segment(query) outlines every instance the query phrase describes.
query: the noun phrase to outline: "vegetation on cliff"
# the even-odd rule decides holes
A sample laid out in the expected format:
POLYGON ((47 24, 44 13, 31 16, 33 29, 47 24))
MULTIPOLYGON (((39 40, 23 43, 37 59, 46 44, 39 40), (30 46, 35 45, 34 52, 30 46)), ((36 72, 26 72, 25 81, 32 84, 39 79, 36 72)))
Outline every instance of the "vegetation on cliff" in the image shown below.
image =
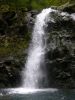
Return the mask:
MULTIPOLYGON (((1 0, 0 2, 3 4, 7 4, 12 6, 16 6, 18 8, 23 7, 29 10, 35 9, 40 10, 47 7, 47 8, 51 6, 60 6, 65 4, 69 4, 66 6, 72 5, 70 4, 74 4, 75 5, 75 1, 73 0, 37 0, 39 1, 35 0, 1 0)), ((75 10, 75 6, 74 7, 75 10)))
POLYGON ((21 80, 20 80, 22 68, 23 68, 25 60, 25 56, 27 55, 27 50, 29 43, 30 38, 31 34, 30 36, 31 27, 29 27, 29 20, 30 20, 28 16, 28 13, 23 11, 24 10, 16 10, 16 7, 13 7, 13 8, 8 5, 3 5, 3 3, 0 7, 0 71, 1 69, 0 74, 0 85, 1 89, 3 87, 11 87, 19 85, 21 80), (12 82, 13 80, 14 82, 14 83, 12 82))

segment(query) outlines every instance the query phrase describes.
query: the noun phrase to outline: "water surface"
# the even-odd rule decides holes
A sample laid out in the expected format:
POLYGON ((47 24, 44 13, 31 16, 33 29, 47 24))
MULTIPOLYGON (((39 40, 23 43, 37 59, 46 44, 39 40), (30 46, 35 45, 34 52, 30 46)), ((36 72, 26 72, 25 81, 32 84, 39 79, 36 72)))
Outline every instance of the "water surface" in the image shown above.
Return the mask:
POLYGON ((31 90, 25 91, 27 90, 23 91, 25 90, 22 91, 22 89, 11 89, 13 90, 9 89, 8 91, 8 88, 6 93, 6 90, 1 90, 0 93, 0 100, 75 100, 75 90, 74 89, 70 90, 69 89, 65 90, 51 89, 41 89, 31 90))

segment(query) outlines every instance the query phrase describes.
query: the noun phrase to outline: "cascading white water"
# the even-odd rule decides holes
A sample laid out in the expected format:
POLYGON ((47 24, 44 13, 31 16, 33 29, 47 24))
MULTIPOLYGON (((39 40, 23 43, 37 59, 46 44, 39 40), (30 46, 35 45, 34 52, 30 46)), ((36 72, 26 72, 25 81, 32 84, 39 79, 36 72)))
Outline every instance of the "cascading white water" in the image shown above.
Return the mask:
POLYGON ((50 8, 46 9, 44 9, 41 13, 37 15, 33 31, 32 35, 32 39, 29 50, 28 55, 27 61, 25 66, 25 70, 22 72, 24 72, 23 76, 24 74, 23 79, 24 79, 23 83, 23 87, 28 88, 38 88, 39 84, 38 85, 39 79, 41 79, 43 77, 42 72, 40 67, 42 67, 40 65, 41 63, 44 59, 45 50, 46 44, 45 46, 43 39, 44 41, 44 34, 45 36, 44 27, 45 26, 47 22, 46 18, 47 20, 48 18, 49 13, 53 10, 50 8))

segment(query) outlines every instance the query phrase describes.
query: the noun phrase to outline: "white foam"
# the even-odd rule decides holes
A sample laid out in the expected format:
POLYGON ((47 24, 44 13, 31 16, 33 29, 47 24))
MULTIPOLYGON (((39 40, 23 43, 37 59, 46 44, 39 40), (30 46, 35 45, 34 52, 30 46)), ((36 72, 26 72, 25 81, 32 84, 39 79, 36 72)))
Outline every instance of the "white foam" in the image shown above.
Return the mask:
POLYGON ((71 13, 71 17, 74 21, 75 19, 75 13, 73 13, 72 15, 71 13))
MULTIPOLYGON (((6 93, 7 95, 12 94, 30 94, 43 92, 48 92, 52 93, 58 91, 58 89, 51 88, 45 89, 36 89, 26 88, 28 89, 20 88, 8 88, 10 89, 6 89, 2 90, 7 92, 6 93)), ((1 94, 2 94, 2 93, 1 92, 1 94)))

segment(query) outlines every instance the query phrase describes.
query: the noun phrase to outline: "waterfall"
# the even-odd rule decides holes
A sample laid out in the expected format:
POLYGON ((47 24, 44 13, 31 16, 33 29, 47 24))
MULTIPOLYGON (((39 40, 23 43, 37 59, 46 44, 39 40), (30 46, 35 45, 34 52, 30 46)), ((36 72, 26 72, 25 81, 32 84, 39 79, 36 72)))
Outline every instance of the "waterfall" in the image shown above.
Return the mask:
POLYGON ((37 15, 34 27, 32 34, 32 38, 29 49, 27 61, 25 65, 25 68, 23 72, 23 81, 24 79, 23 83, 23 87, 28 88, 38 88, 39 86, 39 81, 42 79, 43 75, 42 71, 41 70, 41 64, 44 60, 45 49, 46 47, 44 39, 45 35, 44 37, 45 34, 44 27, 46 24, 48 20, 46 19, 48 19, 48 15, 49 15, 51 11, 54 11, 50 8, 46 9, 44 9, 41 13, 37 15))
POLYGON ((49 8, 42 10, 42 12, 36 16, 35 24, 33 30, 31 40, 30 46, 29 48, 27 60, 25 65, 25 69, 23 71, 23 87, 26 88, 39 88, 39 85, 43 78, 45 74, 41 69, 41 65, 43 64, 44 66, 45 51, 46 46, 47 48, 46 43, 46 34, 45 36, 46 32, 44 30, 44 28, 47 24, 48 21, 50 21, 54 23, 55 22, 54 18, 51 17, 51 12, 55 12, 56 13, 60 16, 62 16, 62 17, 65 21, 66 16, 67 18, 69 17, 73 19, 74 21, 75 19, 75 14, 71 14, 71 15, 65 12, 61 12, 57 10, 54 10, 50 8, 49 8))
MULTIPOLYGON (((22 74, 23 76, 23 83, 21 87, 19 88, 15 88, 1 89, 0 92, 0 96, 4 97, 2 96, 5 95, 9 95, 9 96, 13 94, 14 96, 15 97, 14 93, 15 94, 18 94, 16 95, 21 94, 19 95, 24 94, 24 95, 27 94, 26 98, 27 97, 29 93, 29 97, 30 99, 30 94, 35 93, 40 93, 44 94, 42 93, 46 94, 46 91, 48 94, 48 92, 52 94, 52 93, 57 91, 60 89, 49 88, 43 89, 39 89, 39 85, 43 78, 45 73, 44 74, 41 67, 42 63, 44 66, 45 62, 44 63, 45 59, 45 55, 46 51, 45 48, 47 48, 46 41, 46 35, 47 31, 46 33, 44 29, 47 25, 48 20, 50 22, 51 22, 55 23, 56 21, 51 15, 52 13, 50 12, 53 12, 59 15, 59 16, 59 19, 61 15, 62 19, 67 20, 68 20, 69 17, 70 20, 74 20, 75 22, 75 13, 71 14, 65 13, 67 12, 63 12, 56 10, 54 10, 50 8, 46 9, 44 9, 41 13, 36 16, 36 19, 32 34, 30 45, 29 47, 27 60, 25 66, 25 67, 22 74)), ((49 46, 53 48, 53 50, 56 44, 55 42, 56 42, 55 38, 50 44, 49 46)), ((59 61, 60 61, 58 65, 60 65, 60 63, 63 59, 64 58, 60 59, 60 58, 56 60, 59 61)), ((54 62, 56 65, 55 59, 54 62)), ((68 59, 64 59, 64 61, 66 60, 68 59)), ((65 86, 63 83, 63 87, 65 86)), ((51 27, 51 26, 52 25, 48 26, 51 27)), ((73 60, 72 64, 74 62, 73 60)), ((57 17, 58 18, 57 16, 54 17, 57 17)), ((72 47, 74 47, 73 45, 72 47)), ((66 50, 68 50, 67 48, 66 50)), ((74 56, 73 54, 72 56, 74 56)), ((32 96, 31 98, 33 98, 32 96)), ((61 36, 61 33, 60 34, 61 36)), ((60 50, 61 52, 61 49, 60 50)), ((60 85, 59 86, 60 88, 60 85)), ((38 97, 38 94, 37 95, 38 97)))

